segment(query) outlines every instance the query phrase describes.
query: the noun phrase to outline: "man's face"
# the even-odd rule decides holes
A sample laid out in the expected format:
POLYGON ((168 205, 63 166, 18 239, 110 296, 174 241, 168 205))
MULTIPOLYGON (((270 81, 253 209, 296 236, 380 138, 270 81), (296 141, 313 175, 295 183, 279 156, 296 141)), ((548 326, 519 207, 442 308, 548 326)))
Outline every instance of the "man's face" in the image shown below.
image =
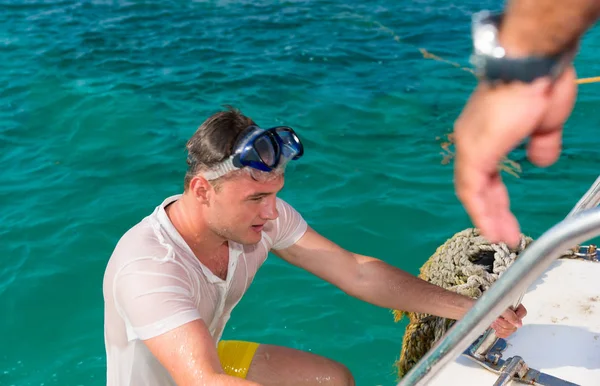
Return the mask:
POLYGON ((265 223, 270 220, 274 220, 279 216, 276 207, 276 195, 283 187, 285 181, 282 174, 266 180, 256 181, 246 172, 221 182, 220 189, 211 191, 207 213, 207 222, 212 231, 224 238, 243 244, 257 244, 262 238, 261 232, 265 223))

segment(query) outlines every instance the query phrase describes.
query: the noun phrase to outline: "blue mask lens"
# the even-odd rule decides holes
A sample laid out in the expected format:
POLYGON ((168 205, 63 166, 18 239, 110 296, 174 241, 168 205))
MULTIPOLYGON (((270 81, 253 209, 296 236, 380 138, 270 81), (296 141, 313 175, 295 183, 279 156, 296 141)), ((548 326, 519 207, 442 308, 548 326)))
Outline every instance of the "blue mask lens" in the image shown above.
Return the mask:
POLYGON ((286 158, 297 159, 302 156, 303 152, 303 148, 302 144, 299 139, 295 134, 290 128, 276 128, 276 133, 280 139, 281 145, 281 149, 282 155, 286 157, 286 158))
POLYGON ((276 127, 264 130, 254 126, 249 128, 247 134, 242 137, 235 146, 234 157, 234 164, 238 167, 249 167, 263 171, 268 172, 278 167, 284 157, 286 162, 292 159, 298 159, 303 153, 303 146, 299 139, 291 128, 287 127, 276 127))
POLYGON ((278 146, 276 142, 274 143, 273 139, 266 135, 262 135, 255 140, 253 147, 261 161, 268 167, 270 168, 274 168, 278 160, 278 154, 279 152, 277 148, 278 146))

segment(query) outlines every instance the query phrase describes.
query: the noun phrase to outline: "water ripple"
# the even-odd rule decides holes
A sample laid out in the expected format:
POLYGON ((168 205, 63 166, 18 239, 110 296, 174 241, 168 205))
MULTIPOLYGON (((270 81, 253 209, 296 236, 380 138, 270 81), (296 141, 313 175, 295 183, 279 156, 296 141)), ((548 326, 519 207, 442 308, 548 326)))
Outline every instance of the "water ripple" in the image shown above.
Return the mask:
MULTIPOLYGON (((476 9, 498 7, 497 2, 469 0, 454 4, 423 0, 408 2, 310 2, 306 0, 186 2, 174 1, 28 1, 1 1, 0 24, 0 163, 0 232, 3 263, 0 269, 0 305, 2 309, 0 347, 15 347, 1 358, 0 377, 8 384, 105 384, 101 283, 105 263, 121 233, 151 212, 165 196, 180 192, 185 170, 185 142, 204 118, 226 104, 233 104, 264 126, 283 124, 295 127, 306 147, 305 157, 290 167, 283 196, 320 232, 346 248, 385 259, 393 265, 415 272, 441 242, 471 224, 453 193, 451 165, 443 165, 439 138, 448 132, 475 83, 473 75, 445 63, 423 59, 420 48, 467 66, 470 51, 469 18, 476 9), (39 315, 47 317, 40 328, 39 315)), ((390 384, 395 380, 389 368, 399 352, 403 325, 393 325, 389 312, 351 299, 329 284, 273 258, 268 261, 234 314, 227 332, 237 338, 284 344, 319 352, 346 363, 357 376, 357 384, 390 384)), ((532 168, 520 147, 510 156, 524 166, 521 178, 505 177, 511 193, 511 202, 527 234, 537 235, 562 217, 597 176, 598 142, 597 86, 581 86, 578 102, 566 128, 563 157, 550 169, 532 168)), ((597 30, 587 35, 576 62, 580 76, 599 76, 597 30)))

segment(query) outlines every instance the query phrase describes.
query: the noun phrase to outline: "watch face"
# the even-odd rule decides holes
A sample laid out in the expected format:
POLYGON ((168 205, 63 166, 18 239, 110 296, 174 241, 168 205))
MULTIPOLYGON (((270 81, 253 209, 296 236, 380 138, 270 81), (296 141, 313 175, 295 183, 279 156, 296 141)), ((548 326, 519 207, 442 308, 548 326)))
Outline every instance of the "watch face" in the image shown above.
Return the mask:
POLYGON ((498 35, 497 20, 487 11, 483 11, 473 15, 472 32, 473 37, 474 53, 477 55, 484 55, 499 58, 505 55, 504 49, 498 44, 498 35))
POLYGON ((496 32, 494 27, 490 25, 482 25, 474 31, 473 39, 475 52, 479 54, 491 55, 494 50, 496 43, 495 34, 496 32))

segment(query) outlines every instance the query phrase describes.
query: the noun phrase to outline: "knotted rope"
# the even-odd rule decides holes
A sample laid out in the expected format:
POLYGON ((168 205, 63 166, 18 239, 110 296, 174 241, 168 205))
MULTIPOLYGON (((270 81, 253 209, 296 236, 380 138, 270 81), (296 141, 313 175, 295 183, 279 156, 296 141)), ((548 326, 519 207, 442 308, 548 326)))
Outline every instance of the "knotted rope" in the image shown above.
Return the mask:
MULTIPOLYGON (((519 245, 516 249, 509 249, 506 244, 492 244, 482 237, 477 229, 470 228, 457 233, 443 244, 436 251, 422 267, 419 274, 420 278, 449 290, 475 299, 480 297, 506 270, 515 260, 518 256, 533 240, 529 237, 522 235, 519 245)), ((404 376, 421 358, 447 331, 455 321, 427 314, 408 312, 393 310, 395 322, 400 321, 406 314, 409 318, 409 323, 405 331, 400 359, 395 363, 400 377, 404 376)))
MULTIPOLYGON (((511 249, 504 243, 492 244, 482 237, 477 228, 468 228, 456 234, 441 245, 421 268, 419 278, 454 292, 477 299, 497 280, 516 259, 519 255, 534 239, 522 234, 518 248, 511 249)), ((399 378, 403 377, 446 332, 455 321, 427 314, 393 310, 394 318, 396 323, 405 316, 409 316, 409 323, 405 331, 400 359, 395 363, 399 378)), ((575 248, 564 252, 561 258, 580 258, 575 254, 575 248)))

